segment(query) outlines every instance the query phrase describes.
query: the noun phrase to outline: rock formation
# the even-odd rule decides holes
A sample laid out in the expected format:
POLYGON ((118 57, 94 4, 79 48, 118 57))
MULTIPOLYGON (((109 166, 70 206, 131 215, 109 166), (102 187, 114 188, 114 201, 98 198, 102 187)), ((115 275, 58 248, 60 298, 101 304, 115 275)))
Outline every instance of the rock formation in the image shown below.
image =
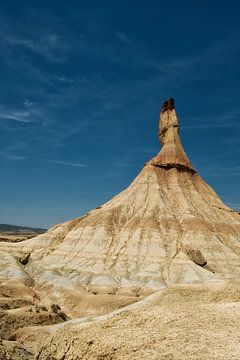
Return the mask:
MULTIPOLYGON (((179 135, 179 126, 173 98, 163 104, 160 116, 160 128, 159 137, 162 147, 158 155, 148 162, 130 186, 105 204, 81 217, 53 227, 46 233, 16 244, 0 243, 1 256, 0 265, 0 280, 11 281, 13 277, 25 285, 34 281, 34 288, 40 291, 47 291, 48 296, 63 297, 63 291, 75 292, 76 297, 83 292, 138 295, 159 289, 164 286, 171 284, 214 282, 240 277, 240 214, 225 206, 216 194, 197 173, 190 162, 183 148, 179 135), (27 259, 24 264, 19 259, 27 259)), ((67 298, 65 305, 73 299, 67 298)))
POLYGON ((181 169, 192 172, 192 173, 196 172, 193 168, 184 150, 179 137, 179 126, 177 117, 176 112, 174 108, 174 101, 171 97, 169 100, 164 102, 162 106, 162 111, 160 116, 159 129, 159 140, 162 148, 159 154, 151 160, 151 164, 156 166, 168 168, 176 168, 181 169))

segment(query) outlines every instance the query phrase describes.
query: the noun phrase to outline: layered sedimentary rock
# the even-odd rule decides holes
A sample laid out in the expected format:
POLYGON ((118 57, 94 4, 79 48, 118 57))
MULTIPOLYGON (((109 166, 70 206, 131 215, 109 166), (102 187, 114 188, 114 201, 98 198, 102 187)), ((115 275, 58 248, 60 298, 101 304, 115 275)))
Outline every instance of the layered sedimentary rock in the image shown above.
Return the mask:
POLYGON ((168 284, 209 282, 240 277, 240 215, 225 205, 215 193, 198 174, 191 164, 183 148, 179 135, 179 126, 173 100, 164 103, 160 116, 160 129, 159 136, 162 147, 158 155, 149 161, 129 187, 100 207, 91 211, 84 216, 54 227, 46 233, 29 240, 16 244, 1 243, 0 278, 7 281, 13 277, 25 284, 33 282, 35 287, 42 289, 47 287, 57 295, 61 293, 60 289, 81 292, 83 288, 89 291, 126 294, 158 289, 168 284))
POLYGON ((184 169, 187 171, 197 172, 193 168, 184 150, 180 140, 179 133, 179 126, 176 112, 174 108, 174 101, 171 97, 169 100, 164 102, 162 106, 162 110, 160 118, 159 127, 159 140, 162 148, 158 155, 151 160, 150 164, 161 167, 169 168, 173 168, 184 169))

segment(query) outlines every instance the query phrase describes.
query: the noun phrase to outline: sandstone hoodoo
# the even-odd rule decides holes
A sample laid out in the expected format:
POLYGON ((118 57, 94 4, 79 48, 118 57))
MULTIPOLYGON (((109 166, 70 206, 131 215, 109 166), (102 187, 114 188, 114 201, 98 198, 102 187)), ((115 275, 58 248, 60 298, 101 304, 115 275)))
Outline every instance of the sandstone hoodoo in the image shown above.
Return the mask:
POLYGON ((41 293, 46 293, 48 297, 65 299, 63 305, 67 308, 74 298, 84 291, 100 294, 109 294, 139 296, 171 284, 215 282, 240 277, 240 215, 225 205, 215 193, 196 172, 184 151, 179 135, 179 125, 173 98, 163 104, 160 116, 160 128, 159 137, 162 147, 158 155, 149 161, 129 187, 100 207, 91 211, 84 216, 53 227, 46 233, 29 240, 15 244, 1 243, 0 248, 2 252, 1 261, 0 280, 5 281, 18 280, 25 284, 30 284, 41 293), (26 255, 28 260, 23 266, 19 259, 25 259, 26 255), (64 291, 72 296, 64 296, 64 291))
POLYGON ((160 116, 159 129, 159 138, 162 148, 160 152, 156 157, 152 159, 150 163, 153 165, 161 167, 182 169, 186 171, 195 172, 184 150, 179 137, 179 126, 177 117, 176 112, 174 108, 174 102, 173 98, 168 99, 170 100, 164 102, 162 106, 162 111, 160 116))

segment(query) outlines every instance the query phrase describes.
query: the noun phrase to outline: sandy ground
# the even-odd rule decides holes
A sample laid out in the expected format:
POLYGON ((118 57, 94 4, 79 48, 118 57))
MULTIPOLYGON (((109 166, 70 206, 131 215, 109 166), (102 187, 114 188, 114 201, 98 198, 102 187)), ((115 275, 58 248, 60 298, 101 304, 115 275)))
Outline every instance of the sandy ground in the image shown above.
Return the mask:
POLYGON ((82 318, 75 319, 72 324, 59 323, 58 319, 50 319, 59 324, 47 326, 51 310, 41 309, 20 299, 1 298, 4 309, 9 302, 8 309, 1 310, 5 315, 1 317, 1 336, 6 339, 0 341, 0 360, 26 360, 30 359, 49 360, 76 360, 80 359, 89 360, 151 359, 162 360, 207 360, 211 359, 220 360, 240 359, 240 282, 228 283, 221 282, 204 285, 184 285, 172 286, 156 293, 136 303, 114 311, 105 315, 87 318, 82 322, 82 318), (15 336, 8 336, 14 333, 16 326, 15 336), (4 323, 4 319, 9 321, 4 323), (27 322, 30 326, 26 327, 27 322))
POLYGON ((75 300, 73 294, 69 294, 73 303, 73 308, 70 315, 74 318, 71 323, 65 323, 61 309, 52 308, 51 298, 46 291, 11 281, 0 284, 0 360, 79 360, 130 360, 134 359, 175 360, 240 360, 240 282, 213 282, 206 285, 185 285, 171 286, 162 290, 147 298, 127 296, 117 296, 113 294, 99 294, 82 292, 75 300))
POLYGON ((203 286, 183 286, 173 287, 164 291, 150 304, 129 311, 125 311, 108 319, 91 322, 87 324, 71 325, 65 326, 53 335, 42 348, 37 358, 50 360, 59 359, 84 359, 88 360, 99 359, 113 360, 148 359, 181 360, 191 359, 196 360, 223 359, 221 360, 240 359, 240 285, 236 283, 225 286, 213 285, 209 287, 203 286))
MULTIPOLYGON (((84 317, 93 318, 100 315, 108 313, 137 301, 139 298, 135 297, 110 295, 108 294, 96 294, 85 292, 81 293, 78 298, 72 294, 73 309, 70 316, 57 304, 51 301, 51 297, 49 297, 47 292, 36 291, 33 287, 22 284, 15 281, 0 282, 0 342, 0 360, 4 360, 9 359, 13 360, 24 359, 31 359, 33 355, 49 337, 49 332, 44 330, 50 325, 56 324, 63 325, 65 321, 72 318, 72 313, 77 315, 74 317, 84 317), (26 347, 27 351, 22 347, 26 347)), ((68 302, 70 308, 71 302, 71 298, 68 302)))

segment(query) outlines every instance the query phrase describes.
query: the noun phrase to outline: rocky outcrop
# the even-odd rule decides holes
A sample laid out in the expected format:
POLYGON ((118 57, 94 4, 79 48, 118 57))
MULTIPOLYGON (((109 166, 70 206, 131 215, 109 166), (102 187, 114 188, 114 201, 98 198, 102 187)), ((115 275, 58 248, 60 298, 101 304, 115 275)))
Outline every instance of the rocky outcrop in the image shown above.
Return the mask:
POLYGON ((180 169, 187 170, 193 173, 196 172, 192 166, 183 148, 179 135, 179 125, 177 116, 176 112, 174 108, 174 101, 171 97, 168 101, 164 102, 162 106, 162 110, 160 115, 159 128, 159 140, 162 148, 158 155, 151 160, 149 164, 156 166, 168 168, 172 168, 174 167, 180 169))
POLYGON ((158 155, 149 161, 129 187, 100 207, 91 211, 83 217, 55 226, 46 233, 29 240, 15 244, 1 243, 0 250, 5 254, 0 261, 0 278, 7 280, 14 274, 26 282, 29 276, 34 279, 35 287, 55 296, 60 293, 63 298, 72 293, 80 294, 84 291, 122 295, 125 294, 137 296, 159 289, 169 284, 213 282, 240 277, 240 215, 222 203, 220 199, 198 174, 190 162, 183 148, 179 135, 179 124, 173 100, 169 99, 163 106, 160 116, 160 130, 159 137, 162 147, 158 155), (32 253, 24 267, 13 259, 22 258, 32 253))

